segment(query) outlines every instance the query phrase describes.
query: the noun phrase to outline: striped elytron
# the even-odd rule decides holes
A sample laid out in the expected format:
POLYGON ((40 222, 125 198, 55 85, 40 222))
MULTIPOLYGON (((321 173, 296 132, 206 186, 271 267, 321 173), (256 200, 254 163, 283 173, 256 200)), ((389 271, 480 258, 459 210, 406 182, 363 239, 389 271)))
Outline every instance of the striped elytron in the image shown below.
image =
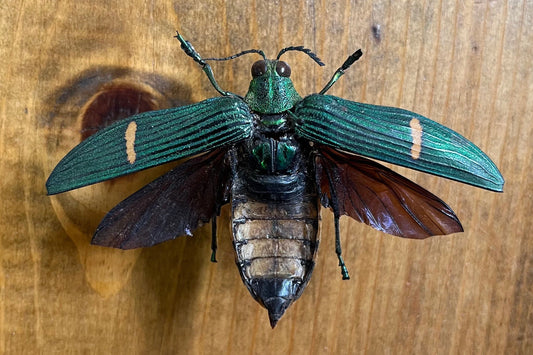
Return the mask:
POLYGON ((364 156, 415 169, 494 191, 502 191, 504 181, 496 166, 479 148, 457 133, 418 114, 400 109, 359 103, 324 94, 362 54, 360 49, 349 57, 320 92, 302 99, 293 87, 289 66, 279 59, 284 52, 294 50, 303 52, 319 64, 324 65, 314 53, 302 47, 287 47, 273 60, 268 60, 261 50, 248 50, 227 58, 210 58, 210 60, 228 60, 251 52, 264 57, 252 65, 252 80, 245 98, 222 90, 215 80, 211 68, 178 32, 177 37, 185 53, 199 63, 214 87, 223 96, 187 106, 138 114, 109 126, 82 142, 61 160, 47 180, 48 194, 55 194, 123 175, 181 158, 205 153, 188 161, 144 187, 111 210, 100 224, 92 240, 93 244, 126 249, 150 246, 192 232, 200 223, 213 222, 213 262, 216 248, 216 219, 222 205, 231 202, 233 235, 237 264, 243 280, 253 297, 268 310, 270 321, 273 328, 289 305, 299 297, 310 278, 318 245, 318 210, 321 204, 334 212, 336 249, 343 279, 350 278, 341 256, 339 216, 346 215, 392 235, 409 238, 423 238, 463 231, 461 224, 451 209, 440 199, 421 187, 364 156))

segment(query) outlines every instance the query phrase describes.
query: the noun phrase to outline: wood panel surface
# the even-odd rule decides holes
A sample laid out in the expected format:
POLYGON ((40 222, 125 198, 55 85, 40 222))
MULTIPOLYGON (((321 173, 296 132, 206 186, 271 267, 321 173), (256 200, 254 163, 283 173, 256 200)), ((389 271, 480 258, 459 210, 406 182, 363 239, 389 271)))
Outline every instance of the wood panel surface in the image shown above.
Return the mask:
MULTIPOLYGON (((71 1, 7 0, 0 3, 0 199, 0 353, 191 354, 327 354, 533 354, 532 128, 533 124, 533 2, 525 0, 489 1, 209 1, 71 1), (506 180, 503 195, 400 168, 395 169, 440 196, 458 213, 466 233, 423 240, 404 240, 380 233, 344 217, 341 222, 345 259, 353 279, 342 282, 335 255, 332 213, 322 210, 322 236, 317 266, 307 290, 272 331, 266 313, 247 292, 235 267, 229 227, 229 209, 224 207, 219 223, 218 264, 210 263, 210 226, 199 228, 192 239, 183 237, 148 249, 123 252, 88 245, 99 219, 117 202, 163 171, 164 167, 52 197, 46 196, 44 183, 55 163, 80 140, 80 114, 94 95, 112 85, 137 85, 150 93, 154 108, 194 102, 217 95, 196 63, 184 55, 173 36, 178 28, 203 56, 225 56, 249 48, 261 48, 272 57, 282 46, 303 45, 314 50, 328 66, 322 69, 302 54, 290 53, 283 58, 291 64, 295 86, 303 96, 321 89, 336 67, 354 50, 362 47, 364 55, 329 92, 351 100, 411 109, 450 127, 474 141, 497 163, 506 180)), ((215 74, 222 88, 242 94, 247 90, 253 56, 246 56, 233 61, 213 64, 215 74)))

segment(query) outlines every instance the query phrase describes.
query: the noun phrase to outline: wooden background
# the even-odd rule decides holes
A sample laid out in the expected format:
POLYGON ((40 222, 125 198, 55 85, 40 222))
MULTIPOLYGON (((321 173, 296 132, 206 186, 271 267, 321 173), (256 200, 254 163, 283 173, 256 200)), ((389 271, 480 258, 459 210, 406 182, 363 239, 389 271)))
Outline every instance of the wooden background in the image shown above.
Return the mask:
MULTIPOLYGON (((196 354, 285 353, 448 354, 533 354, 532 120, 533 106, 533 2, 526 0, 490 1, 241 1, 37 1, 4 0, 0 5, 0 197, 0 353, 196 354), (342 282, 335 257, 332 214, 323 210, 322 241, 315 273, 304 295, 290 308, 275 330, 270 329, 266 312, 248 295, 235 266, 229 227, 229 208, 224 208, 219 223, 219 263, 210 263, 210 226, 201 227, 192 238, 180 238, 146 250, 125 252, 89 246, 90 236, 106 210, 161 171, 150 171, 53 197, 46 197, 44 181, 57 161, 80 140, 80 113, 90 97, 109 85, 126 82, 154 90, 154 107, 194 102, 217 95, 197 65, 183 54, 173 36, 178 28, 203 56, 225 56, 247 48, 261 48, 271 56, 288 45, 304 45, 314 50, 328 66, 320 68, 302 54, 290 53, 283 58, 291 63, 294 83, 303 96, 321 89, 336 67, 354 50, 361 47, 365 54, 329 92, 347 99, 412 109, 456 130, 475 142, 497 163, 507 181, 502 195, 404 169, 395 169, 434 192, 450 204, 464 223, 465 233, 420 241, 400 240, 345 218, 341 219, 345 258, 353 279, 342 282)), ((215 74, 223 89, 245 94, 254 55, 214 65, 215 74)))

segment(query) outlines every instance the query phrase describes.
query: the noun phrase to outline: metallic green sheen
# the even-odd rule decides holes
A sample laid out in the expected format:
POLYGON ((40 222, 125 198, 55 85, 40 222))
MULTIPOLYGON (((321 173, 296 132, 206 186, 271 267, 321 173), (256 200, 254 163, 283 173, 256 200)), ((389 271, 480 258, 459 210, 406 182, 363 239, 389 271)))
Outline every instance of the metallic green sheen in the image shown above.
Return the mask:
POLYGON ((268 127, 272 127, 276 128, 281 126, 285 124, 286 122, 286 117, 284 116, 281 117, 277 116, 275 116, 279 118, 271 119, 266 117, 272 117, 270 116, 265 116, 261 117, 261 122, 263 126, 268 127))
POLYGON ((194 155, 244 140, 252 135, 253 116, 245 102, 235 97, 221 97, 206 100, 196 104, 163 110, 146 112, 119 121, 90 137, 71 150, 58 164, 51 174, 46 184, 48 194, 56 194, 131 173, 178 159, 194 155), (133 120, 137 125, 134 146, 136 158, 133 164, 128 161, 125 136, 126 129, 133 120))
POLYGON ((257 162, 262 169, 267 170, 269 166, 269 163, 271 159, 270 146, 271 145, 266 142, 265 142, 258 145, 252 149, 252 153, 257 162))
POLYGON ((296 132, 298 136, 345 151, 433 174, 494 191, 502 191, 504 182, 503 177, 491 159, 470 141, 452 130, 416 113, 397 108, 358 103, 327 95, 310 95, 296 105, 294 111, 296 132), (420 156, 415 160, 411 155, 412 140, 410 122, 413 118, 418 119, 423 130, 420 156))
POLYGON ((280 142, 278 145, 276 160, 277 164, 277 168, 280 170, 284 170, 288 169, 290 164, 291 164, 295 157, 296 151, 296 147, 292 145, 288 144, 284 142, 280 142))
POLYGON ((287 77, 281 77, 276 71, 277 60, 267 60, 267 71, 262 75, 252 79, 247 93, 244 100, 250 107, 255 112, 266 114, 275 114, 289 110, 298 102, 302 99, 295 89, 291 80, 287 77))
POLYGON ((287 170, 294 159, 296 154, 296 147, 285 142, 278 142, 273 148, 272 141, 264 141, 252 149, 252 154, 261 168, 266 171, 273 165, 276 171, 280 171, 287 170), (272 160, 272 154, 273 150, 275 154, 274 160, 272 160))

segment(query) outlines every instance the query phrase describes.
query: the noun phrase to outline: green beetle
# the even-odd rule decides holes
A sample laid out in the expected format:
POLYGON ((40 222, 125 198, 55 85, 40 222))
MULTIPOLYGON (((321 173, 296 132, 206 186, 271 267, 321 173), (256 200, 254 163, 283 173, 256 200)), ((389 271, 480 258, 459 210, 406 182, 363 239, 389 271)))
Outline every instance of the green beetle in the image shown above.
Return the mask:
POLYGON ((209 99, 193 105, 142 113, 117 122, 83 141, 64 157, 52 172, 46 184, 49 194, 56 194, 144 169, 174 160, 200 154, 147 185, 112 209, 102 221, 92 240, 93 244, 124 249, 146 247, 184 235, 190 235, 202 223, 213 222, 213 262, 216 249, 216 219, 223 204, 231 203, 233 239, 237 262, 243 281, 254 298, 268 310, 271 326, 275 326, 290 304, 300 297, 311 276, 318 245, 318 211, 321 205, 334 211, 336 250, 343 279, 350 278, 341 254, 339 219, 341 215, 347 215, 376 229, 397 236, 417 239, 463 231, 462 226, 453 211, 440 199, 421 187, 364 156, 433 174, 494 191, 502 191, 504 180, 494 163, 475 145, 459 134, 423 116, 401 109, 353 102, 324 94, 363 53, 359 50, 349 57, 320 92, 303 98, 294 89, 289 65, 279 59, 282 54, 292 50, 304 52, 319 64, 324 65, 314 53, 302 47, 286 47, 271 61, 259 50, 248 50, 230 57, 205 59, 178 33, 176 37, 185 53, 198 62, 221 97, 209 99), (244 97, 222 90, 215 80, 207 60, 229 60, 248 53, 256 53, 264 57, 252 65, 252 79, 248 92, 244 97))

